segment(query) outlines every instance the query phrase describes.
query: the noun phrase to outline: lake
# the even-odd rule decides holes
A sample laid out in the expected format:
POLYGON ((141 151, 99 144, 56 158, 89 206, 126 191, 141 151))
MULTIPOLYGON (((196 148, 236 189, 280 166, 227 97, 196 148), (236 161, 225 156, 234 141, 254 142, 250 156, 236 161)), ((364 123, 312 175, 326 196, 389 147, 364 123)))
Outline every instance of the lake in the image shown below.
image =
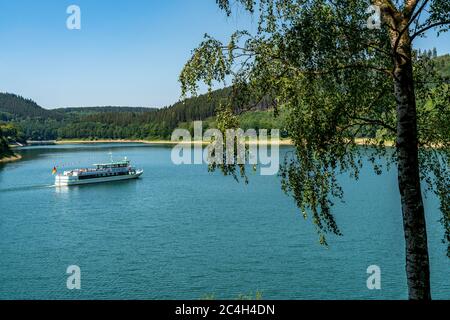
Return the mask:
MULTIPOLYGON (((0 299, 201 299, 207 297, 231 299, 260 292, 264 299, 407 299, 407 291, 404 267, 404 245, 399 195, 395 169, 378 177, 367 165, 362 172, 360 180, 356 182, 346 177, 341 178, 346 202, 336 204, 335 214, 344 236, 328 238, 329 248, 321 246, 311 222, 303 219, 291 198, 281 192, 279 177, 249 173, 250 184, 246 185, 218 173, 209 173, 205 165, 173 165, 170 157, 171 147, 159 145, 121 144, 31 146, 20 150, 24 160, 0 166, 0 299), (62 169, 89 166, 93 163, 108 161, 110 150, 116 158, 128 157, 136 166, 145 170, 142 179, 112 183, 61 188, 53 187, 54 178, 51 174, 52 166, 59 165, 62 169), (81 290, 68 290, 66 268, 74 264, 81 268, 81 290), (381 290, 368 290, 366 269, 371 265, 378 265, 381 270, 381 290)), ((450 259, 446 258, 438 201, 430 194, 425 200, 428 226, 433 299, 450 299, 450 259)))

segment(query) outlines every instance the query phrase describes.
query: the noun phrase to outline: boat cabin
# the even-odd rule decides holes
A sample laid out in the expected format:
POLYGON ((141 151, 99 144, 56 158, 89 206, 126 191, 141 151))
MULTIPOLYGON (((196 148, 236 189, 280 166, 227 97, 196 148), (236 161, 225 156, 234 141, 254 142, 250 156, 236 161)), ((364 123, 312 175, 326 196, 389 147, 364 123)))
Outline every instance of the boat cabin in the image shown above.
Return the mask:
POLYGON ((121 161, 102 164, 94 164, 97 170, 101 170, 113 168, 125 168, 129 167, 131 161, 125 160, 121 161))

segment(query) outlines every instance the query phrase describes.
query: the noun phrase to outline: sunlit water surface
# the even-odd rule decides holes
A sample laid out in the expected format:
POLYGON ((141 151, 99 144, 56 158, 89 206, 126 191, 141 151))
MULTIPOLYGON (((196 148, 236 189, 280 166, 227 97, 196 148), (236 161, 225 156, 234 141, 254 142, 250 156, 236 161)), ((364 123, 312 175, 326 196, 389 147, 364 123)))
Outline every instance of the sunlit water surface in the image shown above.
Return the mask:
MULTIPOLYGON (((200 299, 206 296, 218 298, 234 298, 259 292, 267 299, 405 299, 407 295, 404 267, 404 245, 399 197, 395 170, 378 177, 366 166, 358 183, 343 176, 341 180, 346 196, 346 202, 337 204, 334 211, 344 237, 329 237, 329 249, 319 245, 312 223, 303 219, 291 198, 281 192, 279 177, 250 174, 250 183, 246 185, 217 173, 209 173, 204 165, 173 165, 170 158, 171 148, 166 146, 101 144, 40 147, 33 147, 20 150, 24 160, 0 166, 0 299, 200 299), (55 164, 65 168, 82 167, 108 160, 110 150, 116 158, 126 156, 146 171, 140 180, 74 187, 63 189, 53 187, 52 169, 55 164), (68 290, 66 269, 70 264, 81 267, 81 290, 68 290), (366 268, 377 264, 381 269, 381 291, 368 290, 366 268)), ((437 199, 430 195, 426 200, 432 278, 433 298, 450 299, 450 260, 446 257, 437 199)))

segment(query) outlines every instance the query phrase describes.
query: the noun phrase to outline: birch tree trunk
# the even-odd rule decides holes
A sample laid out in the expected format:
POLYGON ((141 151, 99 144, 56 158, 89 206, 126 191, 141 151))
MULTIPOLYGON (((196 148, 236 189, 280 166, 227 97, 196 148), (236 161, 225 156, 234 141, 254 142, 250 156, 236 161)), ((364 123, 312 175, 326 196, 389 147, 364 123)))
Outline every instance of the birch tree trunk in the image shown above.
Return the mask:
POLYGON ((418 153, 417 118, 415 97, 410 37, 407 30, 398 41, 395 37, 392 42, 399 44, 395 54, 394 87, 397 106, 397 139, 398 167, 398 179, 401 201, 406 248, 406 270, 409 293, 409 299, 416 300, 431 300, 429 263, 426 224, 422 196, 421 192, 418 153))

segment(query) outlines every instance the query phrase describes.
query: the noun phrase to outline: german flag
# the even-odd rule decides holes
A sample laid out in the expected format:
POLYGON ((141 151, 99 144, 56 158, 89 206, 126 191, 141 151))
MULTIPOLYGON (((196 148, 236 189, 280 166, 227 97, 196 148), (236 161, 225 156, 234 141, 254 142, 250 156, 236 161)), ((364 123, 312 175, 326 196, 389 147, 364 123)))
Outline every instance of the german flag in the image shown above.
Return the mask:
POLYGON ((52 175, 56 174, 57 170, 56 166, 54 166, 52 170, 52 175))

